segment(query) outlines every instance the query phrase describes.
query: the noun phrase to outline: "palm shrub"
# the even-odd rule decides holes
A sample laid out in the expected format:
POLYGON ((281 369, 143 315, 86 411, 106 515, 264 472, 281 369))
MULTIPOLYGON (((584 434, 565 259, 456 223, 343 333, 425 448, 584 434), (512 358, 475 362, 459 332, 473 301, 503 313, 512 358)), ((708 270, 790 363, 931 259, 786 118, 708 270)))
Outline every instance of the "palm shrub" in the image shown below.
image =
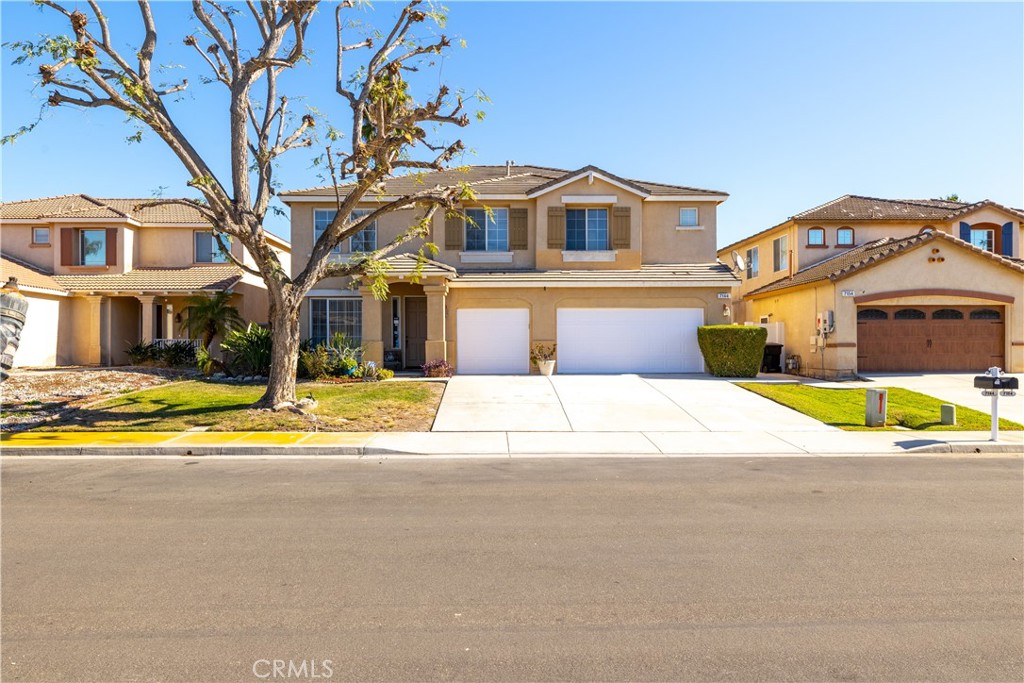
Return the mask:
POLYGON ((203 347, 208 350, 216 335, 226 339, 227 334, 244 326, 244 322, 235 306, 231 304, 232 292, 223 291, 210 296, 199 295, 188 297, 180 330, 188 333, 191 338, 202 340, 203 347))
POLYGON ((139 341, 126 347, 125 351, 132 365, 142 365, 153 362, 156 359, 156 355, 159 350, 155 344, 139 341))
POLYGON ((226 354, 226 364, 235 374, 258 375, 268 375, 270 370, 272 341, 271 331, 267 328, 250 322, 245 329, 238 329, 228 332, 220 346, 226 354))
POLYGON ((698 344, 703 355, 708 372, 713 375, 724 377, 756 377, 761 367, 767 334, 767 329, 757 326, 725 325, 698 326, 697 334, 698 344))
POLYGON ((170 367, 182 367, 193 364, 196 359, 196 355, 193 345, 187 341, 175 341, 166 344, 158 348, 158 359, 166 365, 170 367))

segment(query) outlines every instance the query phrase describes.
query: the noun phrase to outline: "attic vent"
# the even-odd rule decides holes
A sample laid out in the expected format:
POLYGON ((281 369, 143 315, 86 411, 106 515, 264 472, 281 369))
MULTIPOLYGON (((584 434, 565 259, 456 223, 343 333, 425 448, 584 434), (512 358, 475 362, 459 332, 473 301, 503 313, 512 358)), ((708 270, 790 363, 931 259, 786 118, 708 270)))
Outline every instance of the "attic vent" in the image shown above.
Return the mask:
POLYGON ((506 163, 506 177, 510 177, 511 175, 511 170, 512 166, 514 166, 516 162, 512 160, 507 160, 506 163))

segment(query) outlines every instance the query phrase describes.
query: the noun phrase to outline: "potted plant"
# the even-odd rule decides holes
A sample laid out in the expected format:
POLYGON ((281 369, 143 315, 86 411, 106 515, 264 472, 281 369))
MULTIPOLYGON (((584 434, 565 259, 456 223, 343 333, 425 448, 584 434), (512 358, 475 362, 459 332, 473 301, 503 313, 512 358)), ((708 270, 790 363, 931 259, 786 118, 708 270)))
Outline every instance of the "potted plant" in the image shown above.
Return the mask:
POLYGON ((555 366, 556 344, 549 345, 537 344, 532 348, 530 358, 532 363, 537 366, 540 372, 544 376, 549 377, 553 374, 555 366))

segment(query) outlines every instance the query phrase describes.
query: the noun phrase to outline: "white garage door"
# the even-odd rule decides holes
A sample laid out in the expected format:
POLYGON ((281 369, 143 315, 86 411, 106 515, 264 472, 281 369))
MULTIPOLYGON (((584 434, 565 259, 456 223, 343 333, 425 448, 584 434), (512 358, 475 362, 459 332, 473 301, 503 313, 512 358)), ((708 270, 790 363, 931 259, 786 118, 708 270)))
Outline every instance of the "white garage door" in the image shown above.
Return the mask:
POLYGON ((461 374, 525 374, 529 372, 529 310, 524 308, 509 309, 458 309, 457 314, 457 362, 456 371, 461 374))
POLYGON ((572 309, 558 309, 557 318, 557 371, 565 373, 670 373, 703 372, 703 359, 697 343, 696 330, 703 322, 703 309, 673 308, 642 309, 606 308, 572 309))

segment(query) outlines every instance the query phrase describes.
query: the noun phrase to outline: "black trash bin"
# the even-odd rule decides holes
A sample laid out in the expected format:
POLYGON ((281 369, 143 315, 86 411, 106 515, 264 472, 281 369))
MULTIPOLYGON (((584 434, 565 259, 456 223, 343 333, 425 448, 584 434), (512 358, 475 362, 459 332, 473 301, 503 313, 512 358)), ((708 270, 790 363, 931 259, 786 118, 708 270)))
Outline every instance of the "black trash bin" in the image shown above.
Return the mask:
POLYGON ((766 343, 763 354, 763 358, 761 372, 782 373, 782 353, 783 345, 779 343, 766 343))

